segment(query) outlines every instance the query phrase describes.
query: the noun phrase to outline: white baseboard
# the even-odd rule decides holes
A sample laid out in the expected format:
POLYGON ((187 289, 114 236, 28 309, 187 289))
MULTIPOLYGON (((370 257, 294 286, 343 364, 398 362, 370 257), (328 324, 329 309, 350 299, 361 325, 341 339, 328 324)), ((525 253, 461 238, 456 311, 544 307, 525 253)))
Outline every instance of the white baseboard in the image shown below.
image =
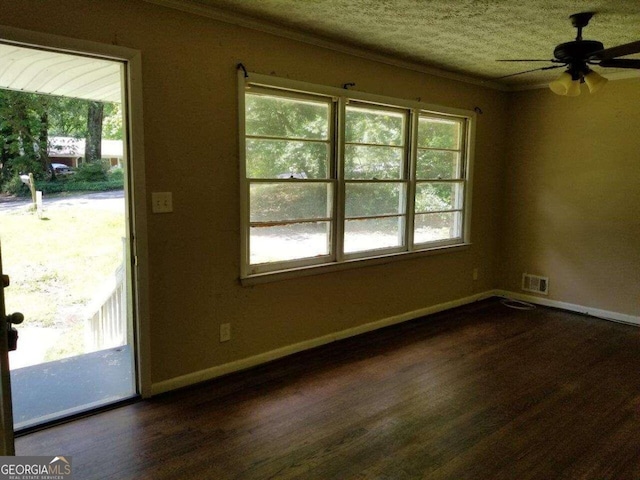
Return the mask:
POLYGON ((156 395, 202 382, 235 372, 243 370, 306 350, 368 332, 475 302, 494 296, 514 299, 540 305, 563 309, 617 322, 640 326, 640 317, 609 311, 503 290, 491 290, 482 293, 447 302, 405 313, 294 344, 249 357, 152 384, 151 394, 156 395))
POLYGON ((220 365, 152 384, 151 394, 155 395, 209 380, 234 372, 243 370, 296 353, 350 337, 446 310, 472 303, 496 295, 493 290, 420 309, 380 320, 301 342, 228 363, 220 365))
POLYGON ((640 316, 636 316, 574 304, 539 297, 531 295, 524 294, 503 290, 495 290, 491 293, 495 296, 503 297, 523 301, 534 304, 552 307, 580 313, 606 320, 633 325, 640 326, 640 316))

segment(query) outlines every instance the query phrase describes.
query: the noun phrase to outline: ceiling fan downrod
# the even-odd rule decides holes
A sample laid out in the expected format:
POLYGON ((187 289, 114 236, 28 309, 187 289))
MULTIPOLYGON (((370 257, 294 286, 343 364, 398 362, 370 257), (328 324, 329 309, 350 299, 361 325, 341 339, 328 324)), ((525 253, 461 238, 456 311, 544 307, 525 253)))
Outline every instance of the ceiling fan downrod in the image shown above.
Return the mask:
POLYGON ((576 14, 570 15, 571 22, 574 27, 577 28, 577 32, 576 41, 583 41, 582 32, 583 28, 587 26, 590 20, 596 12, 582 12, 576 14))

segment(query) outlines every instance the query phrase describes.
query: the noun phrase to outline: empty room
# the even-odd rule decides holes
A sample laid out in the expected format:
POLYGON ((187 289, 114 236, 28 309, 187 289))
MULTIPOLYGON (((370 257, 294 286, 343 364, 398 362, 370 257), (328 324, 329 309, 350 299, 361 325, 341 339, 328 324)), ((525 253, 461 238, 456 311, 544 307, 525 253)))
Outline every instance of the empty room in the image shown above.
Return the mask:
POLYGON ((0 221, 3 339, 0 347, 3 467, 25 473, 23 456, 67 478, 94 479, 295 479, 639 479, 640 467, 640 5, 636 0, 582 1, 255 0, 0 0, 0 221))

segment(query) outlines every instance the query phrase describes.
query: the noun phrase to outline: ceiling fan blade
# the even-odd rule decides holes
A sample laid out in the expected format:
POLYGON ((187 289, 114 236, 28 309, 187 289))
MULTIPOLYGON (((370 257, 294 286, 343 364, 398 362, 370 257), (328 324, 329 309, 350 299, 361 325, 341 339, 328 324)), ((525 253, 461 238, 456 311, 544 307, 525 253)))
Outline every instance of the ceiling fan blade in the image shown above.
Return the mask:
POLYGON ((547 60, 539 59, 500 59, 495 61, 500 62, 549 62, 547 63, 553 62, 557 64, 558 60, 552 59, 547 60))
POLYGON ((555 69, 563 67, 567 65, 565 64, 561 65, 556 65, 545 67, 523 71, 499 77, 494 77, 493 80, 497 80, 501 79, 515 76, 527 73, 546 70, 555 69))
POLYGON ((640 59, 609 59, 605 60, 602 60, 598 65, 602 67, 627 68, 632 69, 640 69, 640 59))
POLYGON ((594 52, 589 58, 594 59, 607 60, 619 57, 633 54, 640 53, 640 41, 637 41, 621 45, 614 47, 609 48, 594 52))

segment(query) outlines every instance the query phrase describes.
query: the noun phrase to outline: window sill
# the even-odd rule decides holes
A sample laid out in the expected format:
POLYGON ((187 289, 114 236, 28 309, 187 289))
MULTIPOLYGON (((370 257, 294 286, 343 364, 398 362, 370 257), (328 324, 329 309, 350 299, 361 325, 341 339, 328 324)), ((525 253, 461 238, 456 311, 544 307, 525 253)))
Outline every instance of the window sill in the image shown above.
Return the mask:
POLYGON ((251 275, 240 279, 241 286, 251 286, 260 284, 280 281, 289 279, 334 272, 390 263, 427 256, 464 251, 468 249, 471 243, 462 244, 440 247, 413 252, 403 252, 364 258, 348 260, 338 263, 323 264, 276 271, 251 275))

